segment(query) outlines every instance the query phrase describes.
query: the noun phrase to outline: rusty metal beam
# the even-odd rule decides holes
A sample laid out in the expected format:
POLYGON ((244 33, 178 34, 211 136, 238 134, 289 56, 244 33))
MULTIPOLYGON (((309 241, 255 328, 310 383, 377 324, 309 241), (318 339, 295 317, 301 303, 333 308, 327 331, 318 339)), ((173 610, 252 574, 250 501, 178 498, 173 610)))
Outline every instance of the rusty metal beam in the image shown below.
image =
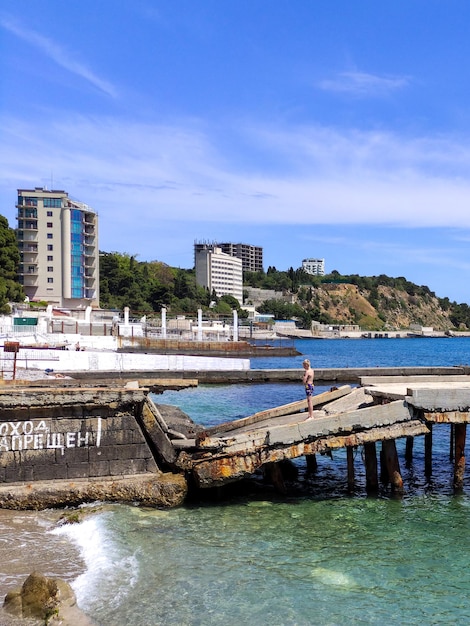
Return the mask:
POLYGON ((270 447, 266 445, 260 445, 257 449, 233 454, 206 452, 202 458, 195 458, 185 454, 179 457, 177 463, 182 469, 191 470, 199 487, 204 488, 221 485, 249 476, 264 464, 328 451, 332 449, 353 446, 362 445, 366 443, 394 439, 409 436, 423 435, 429 432, 428 426, 417 420, 379 428, 373 428, 366 431, 352 433, 345 435, 336 435, 318 438, 312 441, 305 441, 282 447, 270 447))

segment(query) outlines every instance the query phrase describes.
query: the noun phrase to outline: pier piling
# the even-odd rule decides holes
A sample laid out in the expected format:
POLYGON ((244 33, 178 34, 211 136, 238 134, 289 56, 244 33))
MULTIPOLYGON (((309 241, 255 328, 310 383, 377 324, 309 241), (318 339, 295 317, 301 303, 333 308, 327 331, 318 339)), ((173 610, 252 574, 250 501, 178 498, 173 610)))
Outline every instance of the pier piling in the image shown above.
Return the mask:
POLYGON ((462 424, 455 424, 455 451, 454 474, 454 489, 459 490, 463 489, 463 485, 465 466, 465 453, 466 431, 466 423, 462 424))
POLYGON ((348 484, 348 488, 351 492, 354 488, 355 475, 354 466, 354 450, 352 446, 346 446, 347 458, 347 468, 348 484))
POLYGON ((424 461, 425 465, 424 469, 425 473, 425 476, 428 480, 432 474, 432 442, 433 438, 432 427, 433 426, 430 422, 428 425, 429 433, 424 436, 424 451, 425 459, 424 461))
POLYGON ((368 442, 364 444, 365 469, 366 473, 366 489, 367 493, 374 493, 378 491, 378 480, 377 461, 376 446, 375 442, 368 442))
POLYGON ((403 492, 403 480, 401 476, 398 457, 395 440, 392 439, 382 441, 382 449, 390 483, 393 491, 399 493, 403 492))

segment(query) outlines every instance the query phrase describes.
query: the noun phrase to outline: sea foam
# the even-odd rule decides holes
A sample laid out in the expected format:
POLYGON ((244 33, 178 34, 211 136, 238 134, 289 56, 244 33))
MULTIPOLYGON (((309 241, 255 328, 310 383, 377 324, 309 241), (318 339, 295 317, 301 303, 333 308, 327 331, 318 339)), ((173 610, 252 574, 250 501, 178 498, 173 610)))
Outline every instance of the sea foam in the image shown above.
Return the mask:
POLYGON ((128 594, 131 589, 136 585, 138 577, 138 559, 136 554, 129 553, 125 546, 121 545, 118 538, 109 526, 109 514, 91 516, 78 524, 65 524, 50 531, 51 533, 67 537, 79 550, 86 567, 85 572, 79 575, 71 584, 77 598, 77 602, 83 609, 92 609, 94 605, 105 603, 113 607, 118 607, 128 594))

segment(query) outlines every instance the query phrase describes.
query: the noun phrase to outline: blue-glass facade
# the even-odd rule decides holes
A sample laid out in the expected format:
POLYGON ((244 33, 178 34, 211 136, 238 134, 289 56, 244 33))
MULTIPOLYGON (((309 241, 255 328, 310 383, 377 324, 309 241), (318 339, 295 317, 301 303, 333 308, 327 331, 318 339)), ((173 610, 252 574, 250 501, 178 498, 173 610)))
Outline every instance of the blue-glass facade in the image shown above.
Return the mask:
POLYGON ((62 199, 60 198, 44 198, 43 201, 43 206, 45 207, 56 208, 60 208, 62 205, 62 199))
POLYGON ((71 298, 81 298, 85 297, 84 256, 84 243, 83 220, 83 215, 81 211, 74 209, 71 212, 71 298))

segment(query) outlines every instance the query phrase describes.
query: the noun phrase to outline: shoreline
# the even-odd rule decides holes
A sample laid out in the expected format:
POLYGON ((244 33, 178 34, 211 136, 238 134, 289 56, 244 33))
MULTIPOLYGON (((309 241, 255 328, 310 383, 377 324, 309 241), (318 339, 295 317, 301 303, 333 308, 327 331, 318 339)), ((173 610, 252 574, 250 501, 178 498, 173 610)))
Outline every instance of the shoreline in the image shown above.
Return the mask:
MULTIPOLYGON (((0 609, 0 623, 4 626, 37 626, 39 620, 15 617, 4 610, 3 603, 6 594, 21 586, 34 569, 49 577, 60 578, 73 586, 73 582, 81 575, 86 574, 87 569, 82 554, 73 541, 54 534, 53 530, 60 527, 59 522, 64 510, 24 511, 0 509, 0 529, 3 540, 0 544, 0 559, 3 565, 0 577, 1 600, 0 609), (31 562, 31 556, 34 552, 34 563, 31 562)), ((94 622, 75 604, 68 620, 63 622, 64 626, 91 626, 94 622)), ((63 611, 63 618, 67 617, 67 611, 63 611)))

